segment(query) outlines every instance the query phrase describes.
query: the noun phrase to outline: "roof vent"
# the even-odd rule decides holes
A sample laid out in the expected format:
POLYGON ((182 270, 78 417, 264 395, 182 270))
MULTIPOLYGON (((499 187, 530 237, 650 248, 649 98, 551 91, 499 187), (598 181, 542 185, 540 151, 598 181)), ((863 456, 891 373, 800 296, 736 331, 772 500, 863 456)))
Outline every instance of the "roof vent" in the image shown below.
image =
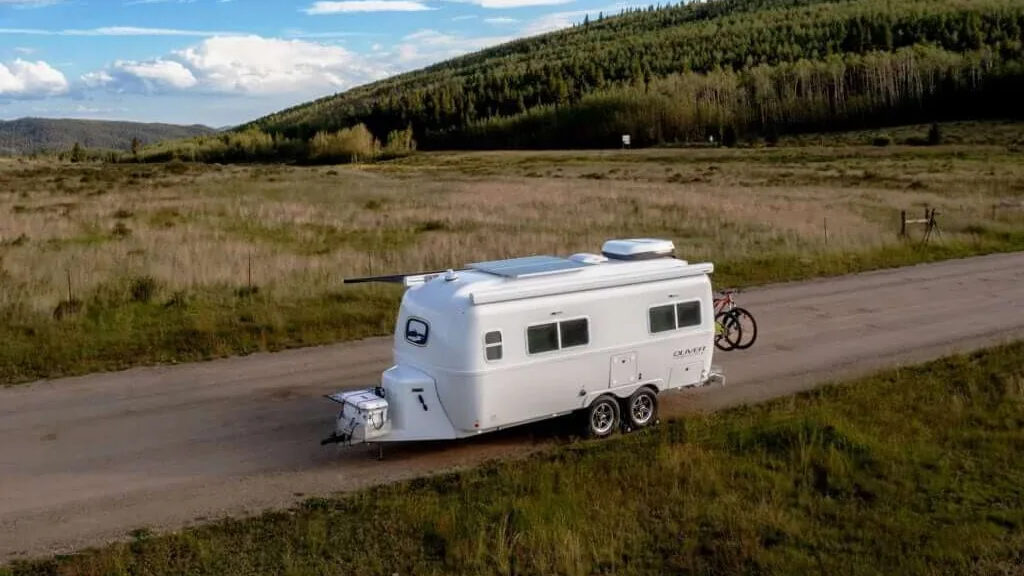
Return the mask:
POLYGON ((589 253, 577 253, 569 257, 569 260, 586 264, 597 264, 608 261, 607 257, 601 255, 589 253))
POLYGON ((674 245, 671 240, 644 238, 607 240, 602 247, 602 254, 609 259, 620 260, 642 260, 674 257, 674 245))

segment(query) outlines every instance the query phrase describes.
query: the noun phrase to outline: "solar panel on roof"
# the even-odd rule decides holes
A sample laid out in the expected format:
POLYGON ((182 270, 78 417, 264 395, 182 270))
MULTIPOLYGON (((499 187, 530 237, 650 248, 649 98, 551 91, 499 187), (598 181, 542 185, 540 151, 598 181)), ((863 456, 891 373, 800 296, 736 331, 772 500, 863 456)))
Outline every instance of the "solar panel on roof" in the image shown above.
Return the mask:
POLYGON ((501 260, 489 261, 470 264, 467 266, 472 269, 504 277, 517 278, 569 272, 575 271, 587 266, 588 264, 574 261, 563 258, 550 256, 530 256, 501 260))

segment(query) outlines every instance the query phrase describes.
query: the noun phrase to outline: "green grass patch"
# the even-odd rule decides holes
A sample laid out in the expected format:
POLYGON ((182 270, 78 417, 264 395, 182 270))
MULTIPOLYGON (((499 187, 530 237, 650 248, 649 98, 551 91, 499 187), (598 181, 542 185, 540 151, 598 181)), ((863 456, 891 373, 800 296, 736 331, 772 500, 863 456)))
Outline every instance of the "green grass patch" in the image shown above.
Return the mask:
POLYGON ((1024 445, 1024 341, 876 375, 763 404, 668 422, 647 432, 559 447, 520 461, 494 463, 472 470, 378 487, 334 499, 314 498, 287 512, 269 512, 247 520, 227 520, 166 535, 141 535, 133 541, 60 558, 18 561, 3 576, 98 574, 611 574, 692 573, 957 574, 1006 573, 1020 563, 1024 536, 1024 462, 1018 456, 1024 445))
POLYGON ((205 360, 220 357, 358 339, 392 331, 398 292, 390 287, 362 287, 303 300, 290 300, 255 287, 213 288, 192 294, 182 291, 160 294, 143 279, 99 288, 84 298, 62 303, 51 317, 43 317, 15 307, 0 310, 0 383, 8 384, 145 365, 205 360))
POLYGON ((970 231, 975 236, 972 241, 952 243, 935 240, 934 234, 928 244, 920 244, 923 232, 919 231, 903 244, 888 246, 874 250, 825 253, 817 256, 804 254, 796 255, 777 253, 760 258, 753 258, 735 261, 725 260, 716 264, 713 280, 716 287, 749 287, 778 282, 798 281, 816 278, 834 277, 842 275, 998 253, 1024 250, 1024 232, 975 226, 970 231))

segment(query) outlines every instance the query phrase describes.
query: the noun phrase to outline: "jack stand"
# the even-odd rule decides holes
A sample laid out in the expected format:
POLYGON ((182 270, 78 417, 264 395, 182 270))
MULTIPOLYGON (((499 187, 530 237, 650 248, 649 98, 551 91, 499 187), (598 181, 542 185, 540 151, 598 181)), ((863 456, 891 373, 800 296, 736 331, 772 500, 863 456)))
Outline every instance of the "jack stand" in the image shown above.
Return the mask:
POLYGON ((383 459, 383 444, 378 444, 378 461, 382 461, 383 459))

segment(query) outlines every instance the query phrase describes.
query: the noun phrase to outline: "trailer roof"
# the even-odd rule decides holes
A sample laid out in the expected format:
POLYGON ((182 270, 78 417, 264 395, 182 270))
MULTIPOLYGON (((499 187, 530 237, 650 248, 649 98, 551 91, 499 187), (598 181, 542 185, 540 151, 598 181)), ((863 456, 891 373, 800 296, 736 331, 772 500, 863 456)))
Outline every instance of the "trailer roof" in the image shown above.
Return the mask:
POLYGON ((464 269, 437 276, 413 289, 409 296, 421 304, 433 308, 450 306, 461 300, 461 307, 592 290, 708 274, 714 270, 711 263, 696 264, 670 257, 632 261, 608 260, 598 262, 549 256, 535 256, 475 263, 464 269))

